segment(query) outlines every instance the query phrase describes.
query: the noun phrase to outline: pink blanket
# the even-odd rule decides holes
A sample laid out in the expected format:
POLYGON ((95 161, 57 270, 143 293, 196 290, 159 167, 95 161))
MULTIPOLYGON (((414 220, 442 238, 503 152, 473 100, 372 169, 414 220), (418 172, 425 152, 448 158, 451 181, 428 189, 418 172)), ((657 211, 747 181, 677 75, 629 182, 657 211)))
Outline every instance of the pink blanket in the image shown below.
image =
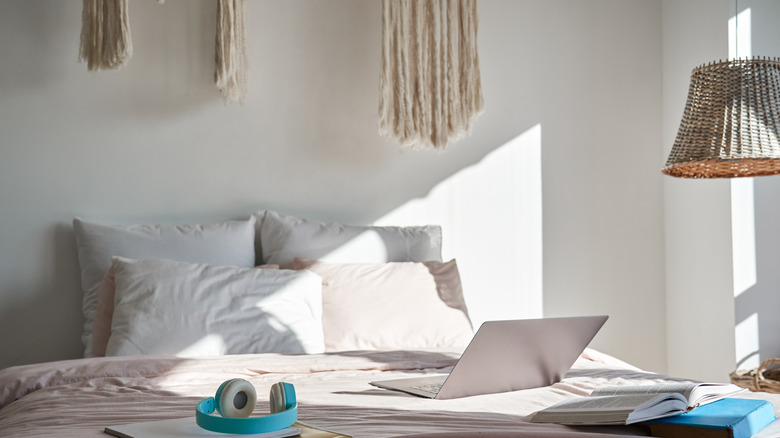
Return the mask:
MULTIPOLYGON (((570 397, 587 395, 597 386, 620 384, 645 384, 674 380, 667 377, 642 371, 608 356, 589 350, 579 359, 563 381, 549 387, 451 400, 429 400, 372 387, 367 382, 425 373, 446 372, 453 364, 458 352, 442 350, 412 351, 352 352, 316 355, 240 355, 194 359, 145 356, 83 359, 21 366, 0 370, 0 437, 108 437, 101 431, 111 425, 193 416, 197 400, 213 395, 218 385, 228 378, 241 377, 250 381, 259 389, 258 415, 268 410, 267 389, 272 383, 283 380, 295 385, 299 406, 299 420, 357 437, 518 437, 583 437, 645 435, 643 427, 570 428, 562 426, 528 423, 528 418, 538 410, 570 397)), ((769 399, 780 408, 780 398, 767 394, 748 394, 745 396, 769 399)), ((765 432, 761 436, 780 436, 779 427, 765 432)))

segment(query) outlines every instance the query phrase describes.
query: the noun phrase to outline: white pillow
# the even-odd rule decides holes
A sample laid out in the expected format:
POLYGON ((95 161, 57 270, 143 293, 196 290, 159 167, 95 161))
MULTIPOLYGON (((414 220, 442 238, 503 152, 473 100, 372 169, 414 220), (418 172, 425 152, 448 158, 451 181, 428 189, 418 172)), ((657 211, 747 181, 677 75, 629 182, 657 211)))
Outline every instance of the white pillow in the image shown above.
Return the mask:
POLYGON ((81 270, 83 297, 82 309, 85 320, 82 340, 85 346, 85 357, 92 356, 92 333, 98 294, 101 282, 111 264, 112 256, 118 256, 136 258, 159 258, 178 260, 187 262, 250 267, 254 266, 255 258, 254 243, 255 221, 253 217, 245 221, 229 221, 215 224, 170 226, 150 225, 117 226, 92 223, 75 218, 73 224, 81 270))
POLYGON ((111 334, 106 351, 107 356, 150 354, 170 354, 190 357, 250 353, 319 353, 324 351, 321 316, 321 277, 307 271, 243 268, 186 263, 167 260, 137 260, 115 257, 113 263, 116 289, 111 334))
POLYGON ((351 264, 325 263, 310 259, 295 258, 295 269, 309 269, 323 278, 322 297, 323 313, 322 317, 326 351, 373 349, 401 349, 458 346, 466 346, 474 334, 464 299, 456 261, 438 262, 355 263, 351 264))
POLYGON ((259 238, 263 263, 277 264, 284 268, 290 268, 295 257, 307 257, 329 262, 350 262, 373 263, 413 261, 441 261, 441 228, 435 225, 404 227, 355 226, 332 223, 326 223, 284 215, 271 211, 262 211, 255 214, 257 218, 257 234, 259 238))

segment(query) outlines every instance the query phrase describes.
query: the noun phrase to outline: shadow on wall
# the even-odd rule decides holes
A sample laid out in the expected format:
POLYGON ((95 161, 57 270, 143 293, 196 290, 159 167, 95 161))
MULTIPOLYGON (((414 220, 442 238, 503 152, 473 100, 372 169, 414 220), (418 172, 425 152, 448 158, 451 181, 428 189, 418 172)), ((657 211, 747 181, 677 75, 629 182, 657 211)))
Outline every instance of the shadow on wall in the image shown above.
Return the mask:
POLYGON ((156 118, 189 113, 201 106, 212 106, 222 100, 214 84, 215 61, 216 7, 213 3, 200 1, 170 1, 163 4, 155 2, 131 2, 129 12, 134 51, 133 56, 126 66, 118 71, 95 74, 87 73, 85 64, 79 64, 84 76, 82 80, 91 82, 88 86, 106 91, 97 95, 114 96, 114 99, 100 99, 91 103, 113 113, 118 117, 156 118))
POLYGON ((46 258, 39 260, 38 283, 28 285, 10 284, 10 288, 26 289, 22 295, 26 298, 13 302, 4 302, 0 312, 0 332, 4 333, 1 343, 3 353, 0 368, 14 364, 39 362, 72 357, 74 352, 82 349, 80 334, 82 330, 81 305, 82 299, 79 269, 73 232, 69 224, 59 223, 48 228, 46 242, 50 242, 51 246, 42 250, 46 258), (78 334, 74 336, 62 336, 62 333, 78 334))
MULTIPOLYGON (((264 100, 267 111, 289 113, 290 130, 263 140, 270 144, 304 144, 281 152, 243 151, 237 159, 217 148, 203 147, 193 154, 189 143, 169 141, 199 137, 184 132, 201 129, 201 119, 220 124, 230 117, 202 111, 204 103, 222 105, 212 80, 215 6, 209 1, 132 2, 131 19, 135 52, 128 66, 118 72, 89 73, 77 60, 81 17, 81 2, 48 0, 35 5, 24 1, 5 4, 0 34, 7 36, 7 59, 19 60, 0 67, 0 92, 10 102, 26 100, 33 111, 13 111, 9 124, 27 119, 53 124, 42 130, 64 138, 54 154, 42 149, 41 158, 30 152, 19 159, 20 167, 44 164, 61 172, 57 189, 24 193, 24 197, 43 205, 62 194, 60 202, 35 217, 17 202, 18 222, 29 222, 31 254, 18 257, 19 264, 34 260, 39 272, 15 275, 11 264, 4 271, 0 328, 10 335, 0 342, 0 366, 76 357, 81 354, 82 302, 78 261, 70 224, 54 224, 77 213, 104 222, 109 215, 120 223, 203 222, 203 216, 216 220, 257 209, 254 203, 291 203, 280 211, 328 221, 335 214, 362 224, 428 190, 457 171, 482 159, 488 150, 500 145, 494 154, 433 190, 428 198, 440 210, 414 222, 445 223, 446 256, 457 257, 467 283, 513 276, 515 280, 496 280, 495 291, 483 296, 473 292, 470 305, 474 315, 499 307, 505 297, 515 300, 501 310, 515 315, 541 306, 524 306, 516 292, 526 266, 518 271, 510 242, 525 231, 514 212, 498 213, 495 204, 525 212, 519 192, 541 197, 540 189, 524 192, 516 154, 524 152, 510 138, 529 126, 514 115, 511 129, 485 113, 477 127, 490 134, 472 136, 470 146, 453 150, 445 162, 437 156, 406 153, 394 147, 381 148, 375 161, 371 142, 376 136, 376 91, 378 73, 379 3, 361 1, 359 9, 277 1, 275 8, 296 19, 301 15, 320 26, 302 32, 286 15, 264 18, 298 40, 254 42, 255 57, 265 51, 260 44, 298 44, 320 40, 309 58, 282 50, 273 70, 278 79, 292 72, 296 81, 285 87, 278 81, 253 81, 251 90, 264 97, 261 86, 275 89, 277 98, 302 88, 289 99, 264 100), (232 191, 246 181, 224 172, 202 172, 198 170, 257 158, 293 169, 301 153, 318 151, 333 162, 305 163, 315 170, 314 183, 339 189, 363 181, 362 189, 310 202, 324 190, 309 192, 303 184, 293 184, 294 190, 232 191), (349 93, 346 100, 338 92, 356 85, 371 92, 349 93), (332 101, 338 103, 336 124, 326 115, 332 101), (212 154, 220 161, 190 160, 188 156, 212 154), (322 22, 317 15, 325 10, 340 14, 322 22), (159 159, 135 159, 146 152, 163 154, 159 159), (313 105, 316 109, 298 117, 295 110, 313 105), (312 82, 312 78, 321 78, 324 69, 330 82, 312 82), (500 254, 491 249, 498 242, 506 242, 500 254), (355 39, 353 35, 366 33, 378 38, 355 39), (350 75, 337 75, 348 61, 350 75), (98 121, 97 135, 85 128, 98 121), (364 114, 355 133, 355 114, 364 114), (509 175, 516 183, 506 185, 501 176, 509 175), (126 169, 115 169, 110 163, 126 163, 126 169), (84 129, 73 129, 72 122, 84 123, 84 129), (365 110, 344 110, 360 103, 365 110), (364 15, 375 18, 359 22, 353 20, 364 15), (205 190, 202 204, 198 199, 198 189, 205 190), (290 103, 288 109, 267 102, 290 103), (176 117, 156 118, 180 110, 176 117), (80 167, 66 168, 70 158, 80 167), (479 228, 492 230, 489 234, 473 232, 479 228), (305 69, 317 63, 323 69, 305 69), (300 129, 303 124, 319 129, 300 129), (174 156, 180 148, 185 154, 174 156)), ((20 129, 8 149, 32 150, 31 145, 51 145, 52 138, 34 136, 34 129, 20 129)), ((255 111, 243 111, 234 123, 260 119, 255 111)), ((235 138, 253 138, 245 124, 235 138)), ((265 78, 261 61, 250 67, 265 78)), ((299 167, 290 177, 310 176, 299 167)), ((253 31, 274 34, 258 23, 253 31)), ((13 259, 13 248, 4 248, 3 255, 13 259)), ((541 263, 539 247, 532 262, 541 263)), ((542 238, 539 223, 533 237, 542 238)), ((274 181, 271 173, 261 181, 274 181)), ((233 125, 225 121, 224 133, 233 125)))
MULTIPOLYGON (((413 199, 376 222, 380 225, 398 225, 432 223, 443 225, 444 260, 457 258, 465 297, 474 328, 486 320, 537 317, 542 315, 542 296, 541 125, 536 125, 490 152, 479 162, 457 172, 435 186, 425 198, 413 199)), ((46 265, 54 270, 42 274, 40 278, 51 283, 36 285, 34 294, 24 294, 28 299, 21 306, 4 305, 0 329, 9 334, 17 330, 35 334, 36 345, 19 345, 13 336, 5 340, 4 351, 13 352, 0 366, 73 357, 73 352, 82 350, 79 335, 82 330, 80 273, 72 227, 68 224, 58 224, 52 228, 50 260, 46 265), (59 343, 67 337, 68 343, 59 343)))
POLYGON ((9 2, 3 9, 13 8, 1 25, 12 27, 4 30, 3 34, 22 40, 24 44, 9 42, 6 56, 15 61, 6 63, 0 71, 0 93, 7 98, 29 99, 35 97, 50 100, 55 107, 65 101, 78 103, 74 107, 92 106, 113 111, 124 110, 119 116, 133 115, 147 118, 192 111, 193 107, 220 102, 221 98, 214 84, 214 61, 216 22, 216 7, 210 2, 178 1, 159 5, 154 2, 131 2, 129 13, 134 52, 129 62, 118 71, 88 72, 86 64, 78 61, 81 29, 81 3, 69 1, 48 1, 33 6, 27 2, 9 2), (65 94, 59 92, 56 101, 45 93, 59 85, 64 81, 69 81, 79 85, 69 87, 65 94), (91 99, 90 96, 112 96, 112 99, 91 99), (83 93, 84 88, 98 91, 87 94, 83 93))
MULTIPOLYGON (((378 221, 379 225, 399 225, 429 223, 442 224, 445 260, 457 258, 466 301, 474 328, 489 319, 506 319, 542 316, 542 217, 541 166, 542 126, 536 125, 505 141, 497 141, 498 146, 469 166, 443 177, 438 176, 425 197, 409 201, 378 221)), ((34 239, 43 247, 31 249, 23 260, 36 259, 38 267, 33 281, 12 274, 4 277, 7 299, 0 308, 0 329, 7 334, 0 343, 0 367, 20 364, 80 357, 83 350, 80 339, 83 322, 80 271, 71 223, 50 223, 44 218, 40 229, 43 234, 34 239)), ((142 214, 117 220, 121 223, 191 223, 198 220, 179 213, 151 218, 142 214)), ((103 221, 111 222, 104 211, 103 221)), ((246 209, 246 215, 257 210, 246 209)), ((312 219, 328 219, 312 215, 312 219)), ((216 221, 223 217, 211 216, 216 221)))
POLYGON ((81 3, 54 1, 39 2, 34 5, 28 2, 8 2, 3 5, 6 19, 0 20, 5 28, 4 34, 15 36, 10 40, 3 40, 10 53, 5 51, 7 60, 0 69, 0 92, 5 99, 17 96, 23 97, 31 90, 45 88, 62 80, 64 66, 73 66, 77 63, 78 47, 71 41, 56 37, 63 34, 73 34, 73 40, 78 41, 80 28, 70 29, 68 25, 81 17, 81 3), (36 56, 25 56, 33 51, 36 56), (25 41, 21 45, 14 40, 25 41))

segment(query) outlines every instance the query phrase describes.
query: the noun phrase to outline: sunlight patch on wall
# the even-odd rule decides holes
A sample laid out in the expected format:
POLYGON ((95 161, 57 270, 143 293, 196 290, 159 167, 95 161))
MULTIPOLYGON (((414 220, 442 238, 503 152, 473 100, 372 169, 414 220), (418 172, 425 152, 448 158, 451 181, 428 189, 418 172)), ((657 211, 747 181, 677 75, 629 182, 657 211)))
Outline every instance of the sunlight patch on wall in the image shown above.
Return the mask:
MULTIPOLYGON (((732 248, 734 297, 738 296, 756 284, 757 280, 755 230, 754 183, 752 178, 735 178, 730 180, 731 188, 732 248)), ((737 2, 733 3, 735 10, 728 22, 729 34, 729 58, 743 58, 752 56, 752 26, 751 9, 747 8, 742 11, 736 11, 737 2)))
POLYGON ((753 369, 758 367, 761 362, 759 351, 759 319, 757 313, 753 313, 743 321, 739 322, 735 328, 736 350, 736 361, 738 369, 753 369))
POLYGON ((744 58, 752 56, 752 26, 751 9, 747 8, 729 19, 728 27, 729 29, 729 58, 744 58))
POLYGON ((541 125, 536 125, 491 152, 478 163, 463 169, 434 187, 425 198, 411 200, 376 222, 381 225, 441 224, 443 232, 443 260, 457 259, 467 303, 475 328, 485 320, 542 317, 542 228, 541 125))
POLYGON ((756 255, 754 192, 754 182, 752 178, 736 178, 731 180, 731 205, 732 227, 732 252, 734 297, 738 296, 756 284, 757 280, 756 255))
MULTIPOLYGON (((757 284, 754 178, 735 178, 730 180, 731 192, 732 249, 733 293, 736 298, 757 284)), ((757 368, 760 364, 759 324, 757 312, 738 322, 735 327, 735 352, 737 368, 746 369, 757 368)), ((729 20, 729 58, 744 58, 752 56, 752 24, 751 9, 747 8, 740 12, 736 10, 737 2, 733 2, 734 12, 729 20)))

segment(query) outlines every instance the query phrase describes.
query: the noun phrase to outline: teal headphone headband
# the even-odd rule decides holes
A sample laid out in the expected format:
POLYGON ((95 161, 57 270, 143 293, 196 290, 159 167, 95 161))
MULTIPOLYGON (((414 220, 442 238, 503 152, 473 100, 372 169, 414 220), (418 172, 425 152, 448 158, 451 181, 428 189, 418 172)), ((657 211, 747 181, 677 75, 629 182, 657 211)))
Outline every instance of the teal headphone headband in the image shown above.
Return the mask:
POLYGON ((244 379, 233 379, 223 383, 217 391, 215 397, 209 397, 200 401, 196 407, 196 422, 201 428, 216 432, 238 434, 252 434, 268 432, 283 429, 292 425, 297 419, 297 401, 293 384, 282 382, 272 385, 270 400, 272 414, 262 417, 244 418, 249 416, 254 409, 256 401, 256 394, 253 386, 244 379), (216 411, 219 415, 213 415, 216 411))

